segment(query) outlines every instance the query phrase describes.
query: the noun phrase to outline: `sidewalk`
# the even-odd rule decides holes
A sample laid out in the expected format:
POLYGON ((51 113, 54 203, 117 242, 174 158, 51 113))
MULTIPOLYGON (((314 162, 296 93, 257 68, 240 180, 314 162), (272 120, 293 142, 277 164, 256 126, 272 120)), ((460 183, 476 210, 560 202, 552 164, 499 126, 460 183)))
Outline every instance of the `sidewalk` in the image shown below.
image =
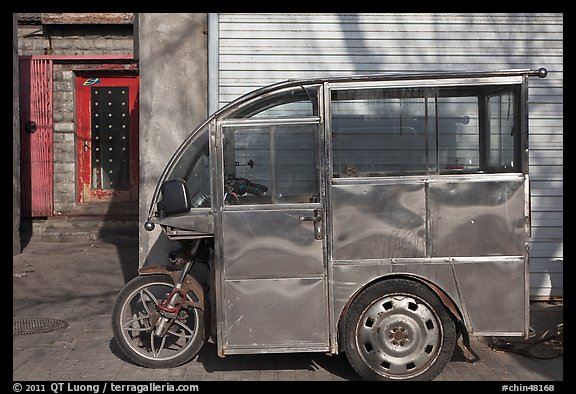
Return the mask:
MULTIPOLYGON (((67 243, 44 243, 32 241, 13 261, 13 321, 19 322, 26 318, 43 319, 57 319, 69 325, 51 332, 20 335, 13 335, 13 381, 74 381, 85 380, 128 381, 211 381, 216 380, 287 381, 346 381, 359 379, 343 355, 333 356, 322 354, 269 354, 228 356, 219 359, 215 344, 207 343, 195 359, 181 367, 164 370, 152 370, 134 365, 126 360, 113 339, 110 320, 112 306, 117 294, 126 281, 135 276, 138 265, 138 248, 136 240, 119 240, 114 243, 98 241, 67 243)), ((481 360, 474 363, 467 362, 463 351, 458 347, 448 367, 435 379, 439 381, 563 381, 563 336, 554 339, 526 348, 526 344, 498 342, 499 351, 489 347, 495 342, 490 338, 471 338, 472 347, 481 360)), ((563 304, 540 303, 531 303, 531 325, 535 331, 536 340, 549 329, 549 334, 556 334, 558 324, 563 323, 563 304)))

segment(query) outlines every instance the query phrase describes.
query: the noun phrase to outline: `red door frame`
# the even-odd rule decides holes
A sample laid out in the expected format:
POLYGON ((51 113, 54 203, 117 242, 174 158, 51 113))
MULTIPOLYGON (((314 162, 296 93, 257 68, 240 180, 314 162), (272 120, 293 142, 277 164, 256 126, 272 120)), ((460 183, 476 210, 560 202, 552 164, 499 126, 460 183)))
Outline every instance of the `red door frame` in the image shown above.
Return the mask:
POLYGON ((83 203, 99 201, 135 201, 138 197, 138 165, 139 95, 139 75, 128 75, 124 73, 89 71, 77 73, 75 82, 76 88, 77 137, 78 171, 78 202, 83 203), (92 189, 92 182, 91 133, 91 86, 84 83, 91 78, 99 78, 99 83, 93 86, 101 87, 112 86, 110 87, 129 86, 129 117, 130 129, 129 146, 130 168, 130 187, 126 190, 114 190, 92 189))

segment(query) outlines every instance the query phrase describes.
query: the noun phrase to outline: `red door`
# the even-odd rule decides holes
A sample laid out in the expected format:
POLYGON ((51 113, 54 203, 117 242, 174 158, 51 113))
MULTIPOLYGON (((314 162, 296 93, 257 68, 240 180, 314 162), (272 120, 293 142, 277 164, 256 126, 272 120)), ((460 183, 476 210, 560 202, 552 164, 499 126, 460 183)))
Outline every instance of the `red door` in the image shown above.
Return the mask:
POLYGON ((53 195, 52 191, 53 163, 52 75, 52 60, 28 56, 19 58, 20 108, 20 159, 21 181, 21 213, 22 217, 50 216, 53 212, 53 195))
POLYGON ((100 76, 92 74, 76 77, 77 117, 77 146, 79 169, 78 195, 80 202, 111 201, 137 201, 138 191, 138 103, 139 80, 138 76, 100 76))

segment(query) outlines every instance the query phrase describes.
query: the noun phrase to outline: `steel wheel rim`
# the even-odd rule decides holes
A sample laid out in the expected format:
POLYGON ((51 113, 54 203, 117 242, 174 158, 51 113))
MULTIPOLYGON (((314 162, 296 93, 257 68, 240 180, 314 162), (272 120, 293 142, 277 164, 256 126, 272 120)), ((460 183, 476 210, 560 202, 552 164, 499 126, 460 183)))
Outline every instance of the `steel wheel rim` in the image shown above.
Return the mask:
POLYGON ((356 327, 356 345, 362 360, 375 372, 390 379, 402 379, 413 378, 427 371, 437 358, 442 346, 442 327, 440 318, 431 306, 419 297, 409 294, 394 294, 385 296, 376 300, 366 307, 362 313, 356 327))
MULTIPOLYGON (((188 318, 184 321, 176 319, 164 337, 155 337, 152 321, 158 318, 156 305, 161 296, 168 294, 174 287, 164 282, 156 282, 146 284, 133 291, 122 306, 120 317, 120 329, 126 344, 135 352, 144 358, 156 361, 163 361, 173 359, 187 350, 193 345, 198 334, 199 315, 195 308, 186 308, 188 318)), ((189 296, 186 297, 191 300, 189 296)))

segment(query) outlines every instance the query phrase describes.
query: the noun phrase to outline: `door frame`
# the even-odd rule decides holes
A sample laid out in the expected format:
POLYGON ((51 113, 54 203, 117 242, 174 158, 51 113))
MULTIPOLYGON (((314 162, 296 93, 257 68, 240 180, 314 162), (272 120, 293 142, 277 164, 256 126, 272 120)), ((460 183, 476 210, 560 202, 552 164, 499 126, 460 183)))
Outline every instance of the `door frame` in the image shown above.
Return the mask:
POLYGON ((82 203, 112 201, 136 201, 138 197, 139 171, 139 140, 139 74, 132 72, 98 71, 77 71, 75 77, 76 107, 76 119, 77 123, 76 138, 77 160, 78 165, 77 176, 77 202, 82 203), (129 173, 130 189, 118 190, 92 189, 91 132, 91 106, 90 85, 83 84, 91 78, 99 78, 99 83, 95 86, 102 87, 111 87, 126 86, 130 87, 129 94, 130 109, 129 120, 130 124, 129 139, 129 173), (87 154, 83 154, 87 145, 87 154), (125 80, 126 84, 120 83, 125 80))

